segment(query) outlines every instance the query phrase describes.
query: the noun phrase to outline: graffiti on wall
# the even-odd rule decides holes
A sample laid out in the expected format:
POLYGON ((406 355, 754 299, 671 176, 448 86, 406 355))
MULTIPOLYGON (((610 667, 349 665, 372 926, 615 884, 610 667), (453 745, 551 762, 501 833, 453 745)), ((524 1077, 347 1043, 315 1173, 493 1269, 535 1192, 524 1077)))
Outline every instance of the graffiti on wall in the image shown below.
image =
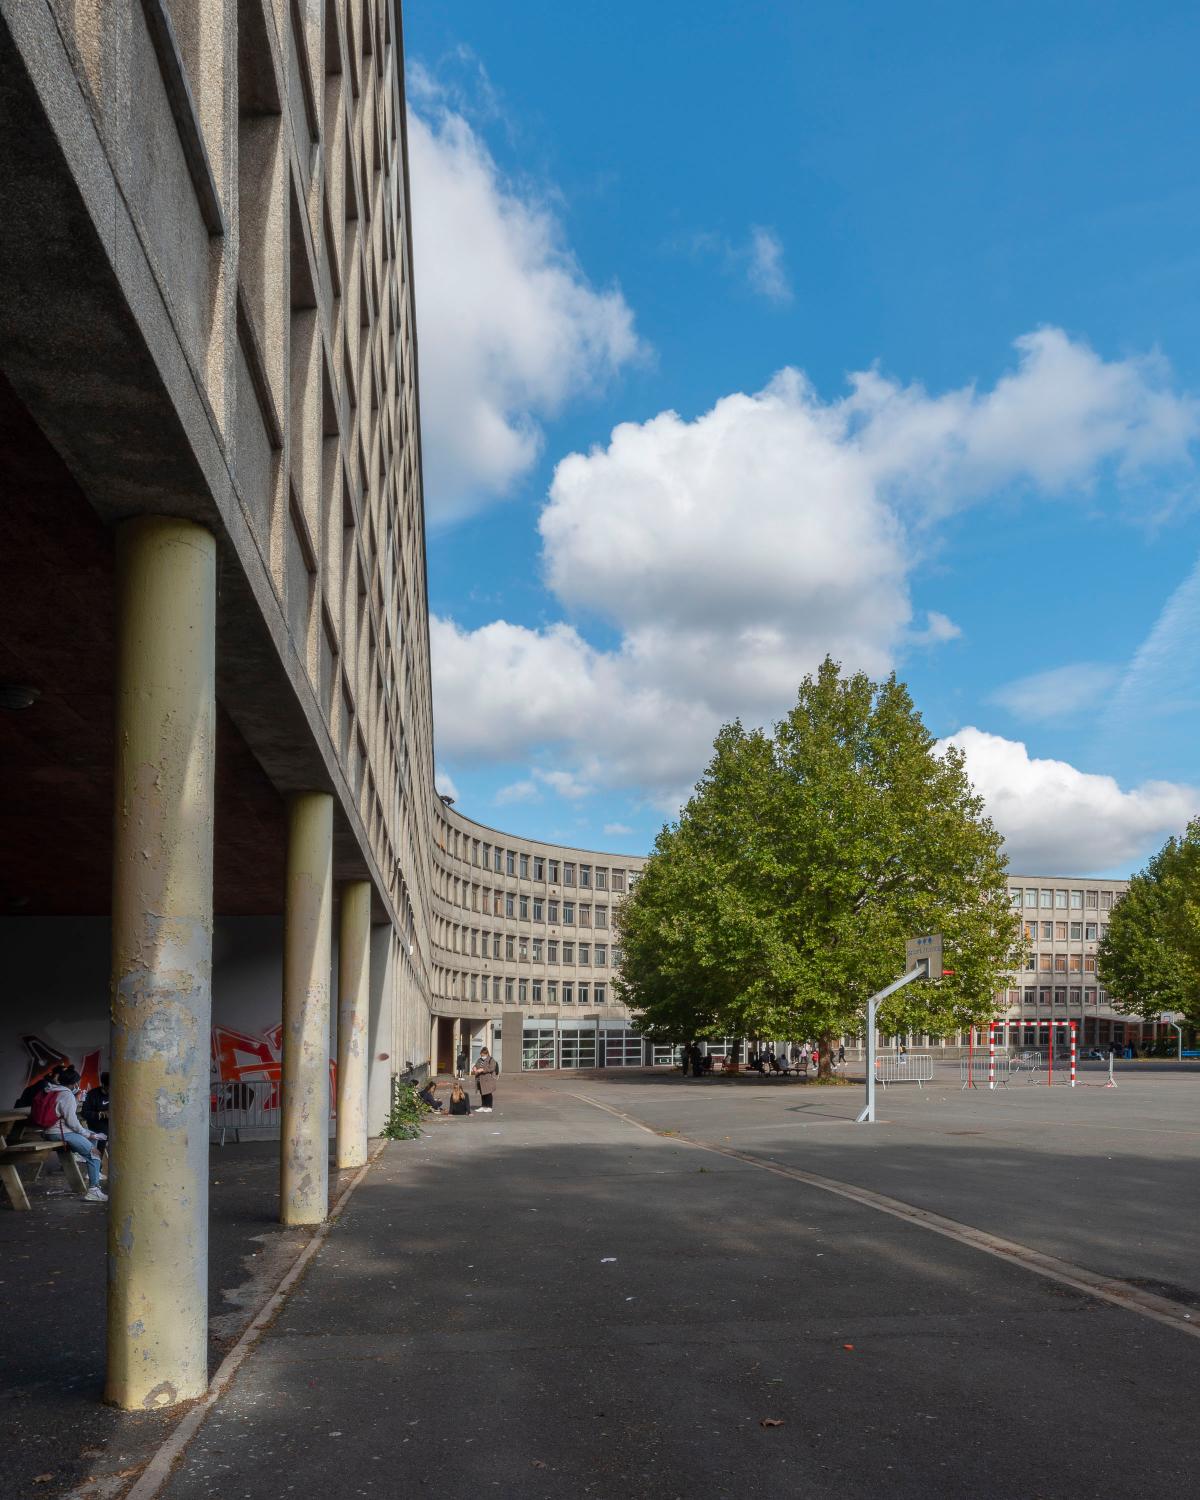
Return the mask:
MULTIPOLYGON (((222 1025, 213 1026, 211 1033, 210 1082, 214 1085, 249 1085, 256 1082, 266 1082, 271 1085, 268 1097, 260 1101, 266 1110, 278 1109, 282 1061, 283 1027, 277 1024, 261 1032, 251 1033, 222 1025)), ((36 1082, 59 1066, 74 1065, 81 1075, 79 1091, 85 1091, 100 1084, 102 1050, 99 1046, 72 1053, 61 1049, 34 1033, 21 1036, 21 1044, 26 1060, 26 1086, 36 1082)), ((329 1065, 330 1103, 333 1109, 336 1096, 336 1062, 331 1059, 329 1065)))

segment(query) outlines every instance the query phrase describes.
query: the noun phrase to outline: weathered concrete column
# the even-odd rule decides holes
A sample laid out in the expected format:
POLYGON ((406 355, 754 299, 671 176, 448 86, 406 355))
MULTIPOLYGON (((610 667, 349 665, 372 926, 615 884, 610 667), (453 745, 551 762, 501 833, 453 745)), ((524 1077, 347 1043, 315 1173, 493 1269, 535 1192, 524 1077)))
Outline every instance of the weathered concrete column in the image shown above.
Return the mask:
POLYGON ((141 518, 125 523, 117 533, 117 635, 111 999, 111 1136, 108 1227, 108 1329, 106 1399, 125 1409, 151 1409, 198 1397, 207 1386, 208 1158, 215 712, 215 540, 203 527, 179 518, 141 518))
POLYGON ((296 795, 289 804, 284 933, 280 1217, 284 1224, 322 1223, 328 1210, 329 1046, 332 895, 332 796, 323 792, 296 795))
POLYGON ((370 1003, 371 882, 357 881, 342 885, 339 929, 337 1077, 336 1164, 339 1169, 364 1165, 367 1159, 368 1024, 370 1003))

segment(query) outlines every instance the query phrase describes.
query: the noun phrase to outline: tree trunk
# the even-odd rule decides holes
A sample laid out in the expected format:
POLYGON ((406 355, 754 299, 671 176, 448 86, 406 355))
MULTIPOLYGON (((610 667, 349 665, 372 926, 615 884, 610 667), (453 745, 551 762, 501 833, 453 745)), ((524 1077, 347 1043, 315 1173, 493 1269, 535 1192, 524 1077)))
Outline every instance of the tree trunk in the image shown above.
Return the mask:
POLYGON ((819 1057, 818 1082, 828 1080, 833 1076, 832 1067, 832 1061, 840 1038, 832 1036, 821 1036, 819 1040, 819 1057))

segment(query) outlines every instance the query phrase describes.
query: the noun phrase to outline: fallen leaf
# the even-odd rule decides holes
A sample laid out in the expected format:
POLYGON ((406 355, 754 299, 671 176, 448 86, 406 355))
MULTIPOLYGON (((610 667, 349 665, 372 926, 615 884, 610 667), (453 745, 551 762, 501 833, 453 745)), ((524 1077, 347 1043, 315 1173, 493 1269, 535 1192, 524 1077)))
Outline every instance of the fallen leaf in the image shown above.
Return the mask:
POLYGON ((32 1483, 37 1484, 41 1484, 51 1482, 55 1474, 47 1472, 33 1477, 32 1483))
POLYGON ((535 1459, 531 1461, 531 1466, 536 1468, 543 1469, 547 1468, 547 1464, 543 1461, 535 1459))
POLYGON ((759 1425, 764 1428, 778 1428, 784 1425, 784 1421, 780 1419, 762 1418, 759 1425))
POLYGON ((855 1348, 854 1344, 850 1343, 846 1343, 842 1346, 844 1350, 853 1351, 855 1348))

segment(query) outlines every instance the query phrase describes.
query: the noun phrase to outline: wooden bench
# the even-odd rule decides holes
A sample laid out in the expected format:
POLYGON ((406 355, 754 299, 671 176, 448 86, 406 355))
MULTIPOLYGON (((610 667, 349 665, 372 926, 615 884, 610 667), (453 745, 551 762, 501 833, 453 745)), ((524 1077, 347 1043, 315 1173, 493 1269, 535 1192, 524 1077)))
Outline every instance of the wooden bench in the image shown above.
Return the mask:
POLYGON ((86 1191, 86 1180, 73 1150, 66 1142, 35 1138, 27 1140, 9 1139, 28 1127, 28 1110, 0 1110, 0 1177, 14 1210, 29 1210, 30 1202, 18 1170, 19 1166, 34 1163, 38 1168, 37 1176, 49 1153, 58 1153, 68 1182, 80 1194, 86 1191))

